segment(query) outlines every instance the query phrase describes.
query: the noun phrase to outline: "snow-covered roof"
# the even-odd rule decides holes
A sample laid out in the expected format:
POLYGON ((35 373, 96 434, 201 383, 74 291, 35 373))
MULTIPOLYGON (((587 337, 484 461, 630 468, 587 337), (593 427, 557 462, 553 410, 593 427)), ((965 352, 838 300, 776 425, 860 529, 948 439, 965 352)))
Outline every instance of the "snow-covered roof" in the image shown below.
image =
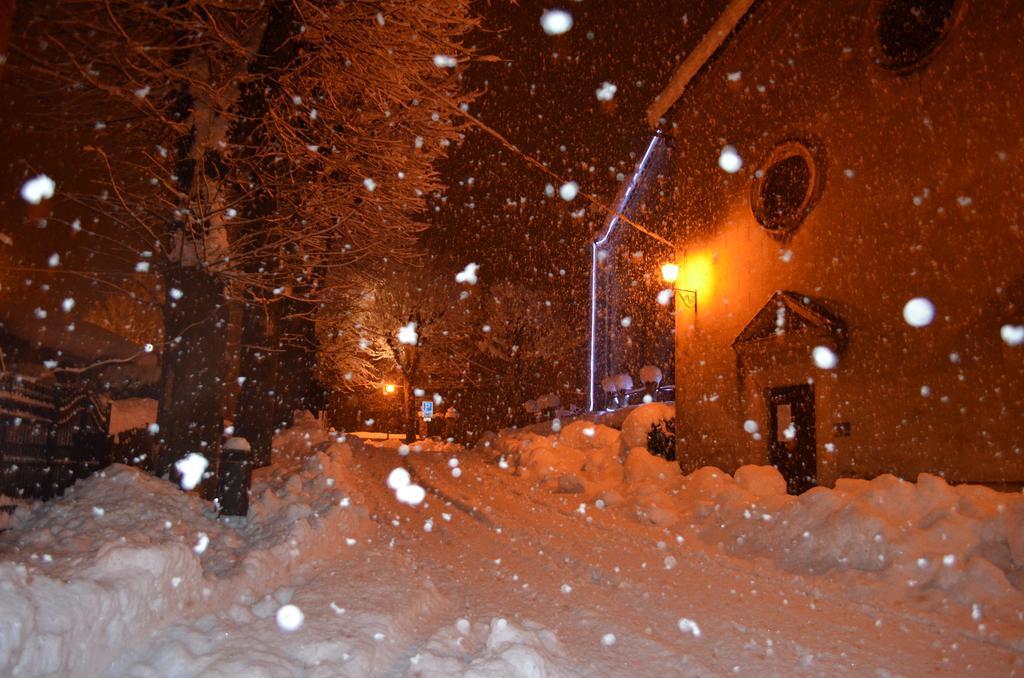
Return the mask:
POLYGON ((48 350, 78 361, 125 360, 135 359, 139 364, 156 363, 155 355, 145 353, 141 347, 95 324, 83 321, 68 323, 58 319, 39 318, 30 314, 0 311, 0 330, 26 343, 36 350, 48 350))
POLYGON ((659 127, 659 121, 682 96, 691 81, 701 69, 719 49, 754 4, 755 0, 732 0, 700 42, 674 72, 667 86, 656 98, 648 109, 647 116, 649 125, 653 128, 659 127))

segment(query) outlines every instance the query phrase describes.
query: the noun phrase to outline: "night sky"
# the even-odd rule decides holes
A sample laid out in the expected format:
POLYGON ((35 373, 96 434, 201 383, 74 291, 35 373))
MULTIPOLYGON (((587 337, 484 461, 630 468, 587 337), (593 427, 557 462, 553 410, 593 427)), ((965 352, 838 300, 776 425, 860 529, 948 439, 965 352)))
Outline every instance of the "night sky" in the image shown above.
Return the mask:
POLYGON ((469 70, 470 86, 486 91, 470 111, 529 155, 545 163, 563 179, 580 183, 581 195, 571 202, 545 197, 545 185, 556 182, 483 131, 473 130, 443 168, 450 181, 448 194, 435 215, 436 227, 427 242, 439 245, 458 267, 474 259, 483 265, 480 275, 513 278, 543 285, 547 281, 558 294, 576 296, 589 272, 589 241, 605 217, 604 211, 581 196, 584 191, 611 203, 619 187, 620 173, 628 179, 651 134, 645 119, 646 109, 688 52, 715 18, 723 3, 682 2, 678 0, 592 0, 564 4, 574 17, 573 29, 559 36, 546 36, 539 20, 551 3, 527 2, 482 4, 485 28, 473 43, 484 53, 506 59, 500 63, 479 63, 469 70), (595 91, 606 81, 618 88, 612 101, 599 102, 595 91), (455 237, 461 245, 457 248, 445 247, 455 237))

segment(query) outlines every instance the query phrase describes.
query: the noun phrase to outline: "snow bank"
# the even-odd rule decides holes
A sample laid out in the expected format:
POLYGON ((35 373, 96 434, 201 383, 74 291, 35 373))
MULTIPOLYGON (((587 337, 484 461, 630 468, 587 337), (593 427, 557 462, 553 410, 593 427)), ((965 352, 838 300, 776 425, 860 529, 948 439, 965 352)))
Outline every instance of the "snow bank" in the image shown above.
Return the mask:
POLYGON ((501 618, 494 618, 489 623, 481 622, 474 624, 465 619, 460 619, 451 627, 436 633, 410 661, 409 675, 436 678, 456 675, 469 677, 510 676, 529 678, 542 676, 555 677, 580 675, 578 665, 571 661, 553 632, 529 620, 520 626, 501 618))
POLYGON ((487 438, 477 450, 512 467, 513 472, 553 492, 573 492, 601 508, 621 510, 638 521, 679 530, 692 529, 703 539, 737 556, 770 558, 787 570, 814 575, 832 570, 856 570, 871 573, 902 595, 941 590, 963 604, 1024 605, 1024 495, 1003 493, 975 485, 951 486, 937 476, 922 473, 914 484, 887 474, 871 480, 840 479, 833 490, 819 486, 797 497, 786 494, 786 482, 773 466, 743 466, 733 476, 708 466, 684 477, 677 466, 647 452, 645 428, 672 407, 653 404, 633 410, 620 431, 580 420, 549 436, 507 431, 487 438))
MULTIPOLYGON (((15 513, 11 528, 0 539, 0 675, 70 674, 95 675, 122 649, 140 642, 159 629, 196 613, 253 601, 287 579, 301 565, 332 554, 344 547, 340 536, 357 536, 369 530, 369 521, 346 501, 345 465, 351 453, 347 445, 324 440, 329 445, 302 458, 284 453, 285 463, 257 471, 248 517, 219 519, 207 503, 163 481, 126 466, 115 465, 75 485, 62 498, 15 513)), ((305 444, 309 427, 297 438, 305 444)), ((282 442, 295 442, 291 433, 282 442)))

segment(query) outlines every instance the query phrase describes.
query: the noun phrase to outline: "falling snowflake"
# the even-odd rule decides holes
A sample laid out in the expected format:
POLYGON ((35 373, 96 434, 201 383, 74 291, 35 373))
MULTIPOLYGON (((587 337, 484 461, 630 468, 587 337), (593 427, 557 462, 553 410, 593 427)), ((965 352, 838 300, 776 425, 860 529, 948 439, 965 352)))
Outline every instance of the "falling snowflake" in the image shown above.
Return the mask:
POLYGON ((460 272, 456 274, 455 278, 458 283, 467 283, 474 286, 477 282, 477 272, 481 265, 474 263, 470 263, 460 272))
POLYGON ((604 81, 596 91, 596 96, 599 101, 611 101, 614 97, 617 91, 617 86, 610 82, 604 81))
POLYGON ((398 330, 397 336, 400 343, 410 345, 416 345, 418 341, 418 335, 416 331, 416 322, 410 322, 398 330))
POLYGON ((549 35, 557 35, 565 33, 573 27, 573 17, 569 12, 559 9, 550 10, 544 11, 541 17, 540 22, 545 33, 549 35))
POLYGON ((721 150, 718 162, 720 168, 724 171, 731 174, 738 172, 743 167, 743 162, 736 148, 728 144, 721 150))
POLYGON ((433 57, 433 64, 440 68, 453 68, 457 66, 457 61, 454 57, 438 54, 433 57))
POLYGON ((419 505, 425 498, 426 492, 422 487, 411 483, 411 476, 404 468, 396 467, 389 475, 387 483, 390 488, 395 491, 398 501, 412 505, 419 505))
POLYGON ((420 486, 415 484, 411 484, 401 488, 396 491, 396 497, 400 502, 412 505, 419 505, 425 498, 426 494, 425 490, 420 486))
POLYGON ((812 351, 812 357, 815 364, 818 368, 827 370, 835 368, 838 362, 838 358, 834 352, 829 348, 825 346, 816 346, 812 351))
POLYGON ((304 613, 296 606, 291 604, 287 604, 278 609, 276 616, 276 620, 279 627, 284 631, 291 632, 298 630, 302 625, 304 620, 304 613))
POLYGON ((210 540, 208 535, 204 532, 200 532, 197 539, 197 542, 193 548, 193 550, 196 554, 200 554, 204 553, 208 546, 210 540))
POLYGON ((56 185, 54 181, 43 173, 25 182, 21 188, 20 194, 23 200, 31 204, 38 205, 44 200, 51 198, 54 194, 56 185))
POLYGON ((1024 325, 1018 325, 1004 324, 1000 330, 1000 336, 1007 345, 1014 347, 1024 344, 1024 325))
POLYGON ((186 490, 192 490, 198 485, 209 463, 205 457, 199 454, 193 453, 189 453, 187 456, 175 462, 175 467, 181 476, 180 483, 181 487, 186 490))
POLYGON ((686 633, 690 633, 695 637, 701 637, 702 633, 698 625, 695 621, 685 618, 680 618, 678 622, 678 627, 681 632, 686 633))
POLYGON ((563 183, 559 190, 559 194, 562 199, 566 201, 572 201, 577 196, 579 188, 578 184, 573 181, 563 183))
POLYGON ((929 299, 922 297, 916 297, 907 302, 903 309, 903 316, 906 322, 913 327, 919 328, 927 326, 934 320, 935 314, 935 308, 933 304, 929 299))
POLYGON ((411 477, 408 471, 401 467, 397 467, 392 470, 388 477, 387 482, 388 487, 396 491, 402 487, 408 486, 411 481, 411 477))

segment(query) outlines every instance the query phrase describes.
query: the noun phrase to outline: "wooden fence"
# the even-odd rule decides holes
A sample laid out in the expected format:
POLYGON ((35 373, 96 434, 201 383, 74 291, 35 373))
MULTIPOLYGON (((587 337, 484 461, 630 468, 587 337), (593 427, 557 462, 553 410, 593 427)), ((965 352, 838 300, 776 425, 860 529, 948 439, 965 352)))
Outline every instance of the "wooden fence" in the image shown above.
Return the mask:
POLYGON ((106 433, 109 419, 109 406, 105 406, 82 384, 46 384, 22 375, 0 372, 0 494, 20 498, 47 499, 60 494, 78 479, 106 466, 109 462, 110 443, 106 433))

